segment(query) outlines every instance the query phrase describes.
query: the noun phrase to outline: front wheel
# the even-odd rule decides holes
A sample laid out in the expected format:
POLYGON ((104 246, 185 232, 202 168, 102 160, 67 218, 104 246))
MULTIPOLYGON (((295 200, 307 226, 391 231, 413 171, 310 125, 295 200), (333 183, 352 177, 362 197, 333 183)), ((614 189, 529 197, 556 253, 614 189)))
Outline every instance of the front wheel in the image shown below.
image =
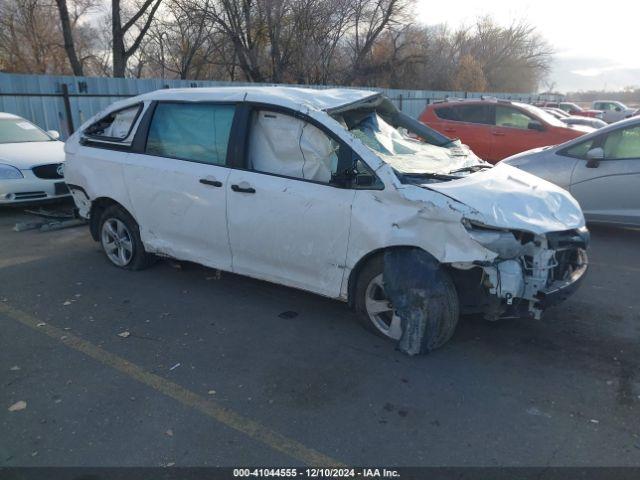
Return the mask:
POLYGON ((152 261, 152 256, 146 252, 140 238, 138 225, 128 212, 116 205, 106 208, 100 219, 100 239, 102 247, 107 257, 115 266, 129 270, 140 270, 147 267, 152 261))
POLYGON ((457 325, 459 314, 459 302, 454 283, 448 273, 440 267, 430 278, 430 282, 437 282, 436 286, 428 284, 421 285, 425 292, 432 292, 430 296, 423 302, 420 311, 412 312, 403 311, 405 318, 401 318, 397 309, 385 291, 384 276, 384 257, 380 255, 370 260, 360 272, 357 282, 355 294, 355 308, 360 323, 368 330, 378 335, 398 342, 399 348, 409 354, 423 354, 443 346, 452 336, 457 325), (412 322, 410 335, 403 337, 408 322, 412 322), (416 328, 422 330, 416 334, 416 328))

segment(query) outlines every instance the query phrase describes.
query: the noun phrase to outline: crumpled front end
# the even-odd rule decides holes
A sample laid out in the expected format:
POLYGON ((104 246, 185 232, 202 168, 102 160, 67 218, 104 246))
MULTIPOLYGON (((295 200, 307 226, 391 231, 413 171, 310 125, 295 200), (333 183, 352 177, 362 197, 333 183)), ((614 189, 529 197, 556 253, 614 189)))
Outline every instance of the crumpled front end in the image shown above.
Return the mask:
MULTIPOLYGON (((463 310, 465 305, 469 309, 482 312, 487 319, 492 320, 508 317, 531 317, 539 319, 546 308, 568 297, 577 287, 583 279, 588 267, 588 260, 586 252, 589 241, 589 231, 584 227, 556 232, 537 234, 513 230, 492 229, 466 221, 466 227, 471 237, 486 248, 497 253, 497 257, 491 262, 473 262, 469 264, 451 264, 458 272, 468 271, 465 280, 469 283, 469 277, 475 278, 477 285, 468 292, 461 291, 463 310)), ((465 276, 458 274, 460 280, 465 276)))

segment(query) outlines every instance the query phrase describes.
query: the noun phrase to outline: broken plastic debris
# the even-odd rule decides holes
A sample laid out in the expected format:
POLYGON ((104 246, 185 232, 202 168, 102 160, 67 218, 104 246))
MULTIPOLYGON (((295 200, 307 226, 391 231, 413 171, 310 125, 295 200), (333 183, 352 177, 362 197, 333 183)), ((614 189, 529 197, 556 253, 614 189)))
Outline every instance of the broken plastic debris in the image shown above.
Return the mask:
POLYGON ((63 305, 66 306, 71 305, 71 301, 68 300, 64 302, 63 305))
POLYGON ((600 423, 599 422, 599 420, 594 419, 590 419, 590 422, 596 424, 600 423))
POLYGON ((9 368, 11 369, 9 370, 14 371, 19 371, 20 369, 20 367, 16 365, 13 366, 9 368))
POLYGON ((124 331, 122 332, 117 334, 119 337, 126 338, 130 336, 130 332, 128 331, 124 331))
POLYGON ((171 429, 167 429, 169 430, 166 430, 165 434, 170 437, 174 436, 173 435, 173 430, 171 429))
POLYGON ((14 412, 23 410, 27 408, 27 402, 22 400, 20 400, 9 407, 8 410, 10 412, 14 412))
POLYGON ((215 395, 216 393, 216 391, 214 390, 209 390, 208 393, 210 395, 215 395))
POLYGON ((46 325, 46 323, 44 322, 40 322, 35 325, 38 327, 42 327, 46 325))
POLYGON ((176 363, 176 364, 172 366, 169 370, 171 371, 177 368, 182 364, 180 363, 176 363))

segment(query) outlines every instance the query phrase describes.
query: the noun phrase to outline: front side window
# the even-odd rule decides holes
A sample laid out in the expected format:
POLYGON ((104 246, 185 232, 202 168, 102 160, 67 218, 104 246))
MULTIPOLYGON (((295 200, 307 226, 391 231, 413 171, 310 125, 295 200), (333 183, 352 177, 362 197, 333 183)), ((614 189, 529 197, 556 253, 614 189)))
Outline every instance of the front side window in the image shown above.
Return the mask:
POLYGON ((604 152, 604 158, 613 160, 618 159, 640 159, 640 126, 633 127, 617 130, 608 134, 602 145, 604 152))
POLYGON ((236 106, 199 103, 159 103, 156 107, 150 124, 145 152, 150 155, 160 156, 219 165, 225 165, 230 133, 236 106))
POLYGON ((535 122, 536 120, 517 109, 503 106, 496 106, 496 117, 495 122, 496 126, 521 129, 528 129, 530 123, 535 122))
POLYGON ((454 111, 458 121, 480 124, 492 124, 493 107, 489 105, 460 105, 452 107, 454 111))
POLYGON ((91 125, 85 130, 84 134, 90 137, 102 137, 118 141, 122 141, 128 137, 140 112, 142 105, 138 104, 111 113, 91 125))
POLYGON ((0 120, 0 144, 12 143, 37 142, 51 141, 54 140, 32 123, 20 118, 4 118, 0 120))
POLYGON ((311 123, 284 113, 265 110, 257 110, 252 115, 249 139, 248 160, 248 167, 255 171, 326 183, 330 183, 333 175, 337 173, 339 143, 311 123))

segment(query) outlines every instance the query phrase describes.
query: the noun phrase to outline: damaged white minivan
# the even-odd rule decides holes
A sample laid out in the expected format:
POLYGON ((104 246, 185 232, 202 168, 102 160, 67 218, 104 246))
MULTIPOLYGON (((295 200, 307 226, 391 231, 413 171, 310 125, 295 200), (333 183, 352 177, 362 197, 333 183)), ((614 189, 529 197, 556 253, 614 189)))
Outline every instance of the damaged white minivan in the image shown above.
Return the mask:
POLYGON ((397 341, 399 349, 409 354, 425 353, 446 343, 453 334, 460 314, 479 313, 492 320, 508 317, 539 317, 545 308, 573 292, 586 272, 589 235, 578 203, 563 189, 508 165, 493 166, 478 159, 467 147, 436 132, 398 111, 388 99, 376 92, 345 89, 320 90, 277 87, 226 87, 222 88, 164 89, 119 102, 87 121, 66 143, 65 177, 81 216, 89 219, 92 237, 101 243, 108 259, 119 268, 134 270, 147 267, 156 256, 176 258, 313 292, 349 302, 366 328, 397 341))

